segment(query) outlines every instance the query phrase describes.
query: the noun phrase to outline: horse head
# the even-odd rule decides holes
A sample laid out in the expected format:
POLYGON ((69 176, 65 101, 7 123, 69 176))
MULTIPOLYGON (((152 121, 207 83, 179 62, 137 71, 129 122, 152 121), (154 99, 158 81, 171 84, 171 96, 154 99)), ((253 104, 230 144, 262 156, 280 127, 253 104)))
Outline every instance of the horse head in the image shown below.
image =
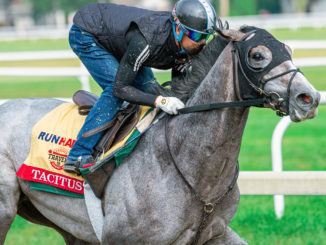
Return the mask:
POLYGON ((293 65, 292 58, 292 51, 290 47, 279 41, 266 31, 255 27, 246 27, 239 30, 241 31, 229 30, 218 30, 219 34, 232 42, 233 48, 233 66, 234 80, 237 76, 237 94, 240 100, 256 99, 262 97, 266 98, 266 102, 263 107, 273 108, 279 116, 289 115, 292 121, 297 122, 313 118, 317 115, 319 100, 320 102, 320 95, 312 85, 308 81, 300 70, 293 65))

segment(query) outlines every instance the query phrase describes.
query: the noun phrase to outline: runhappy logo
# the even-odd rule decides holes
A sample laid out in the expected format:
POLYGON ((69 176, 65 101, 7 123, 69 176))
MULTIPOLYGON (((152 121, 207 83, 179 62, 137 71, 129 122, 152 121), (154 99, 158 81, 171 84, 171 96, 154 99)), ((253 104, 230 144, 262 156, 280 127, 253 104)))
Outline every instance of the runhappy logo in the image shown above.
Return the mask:
POLYGON ((38 137, 38 140, 41 140, 52 143, 62 146, 67 146, 71 148, 76 141, 76 140, 69 138, 64 137, 42 131, 41 131, 38 137))

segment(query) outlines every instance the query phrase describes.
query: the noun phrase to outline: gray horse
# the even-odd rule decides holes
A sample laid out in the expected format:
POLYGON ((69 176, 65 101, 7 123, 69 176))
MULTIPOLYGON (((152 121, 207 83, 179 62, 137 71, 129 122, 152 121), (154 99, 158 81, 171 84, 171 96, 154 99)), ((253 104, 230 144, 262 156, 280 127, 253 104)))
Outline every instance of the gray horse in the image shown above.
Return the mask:
MULTIPOLYGON (((236 211, 240 196, 238 185, 230 186, 237 173, 237 162, 242 136, 249 112, 249 107, 238 107, 179 115, 160 122, 143 136, 132 153, 114 173, 105 189, 102 205, 105 216, 102 241, 98 241, 91 224, 83 200, 29 189, 29 182, 16 178, 16 172, 28 155, 32 128, 39 119, 62 102, 54 99, 19 99, 9 101, 0 107, 1 130, 0 135, 0 243, 4 242, 7 233, 17 213, 29 221, 54 228, 63 236, 67 244, 233 244, 247 244, 228 226, 236 211)), ((264 106, 289 115, 294 122, 316 117, 320 96, 301 73, 297 71, 291 60, 285 60, 269 67, 279 55, 289 55, 290 49, 266 34, 260 38, 260 32, 250 32, 244 29, 240 31, 228 30, 220 31, 221 37, 214 39, 194 60, 185 77, 172 82, 172 92, 187 102, 187 106, 217 102, 239 101, 243 98, 252 99, 253 94, 268 98, 264 106), (253 73, 257 77, 259 72, 264 76, 258 79, 252 79, 253 73), (251 40, 256 40, 255 45, 249 45, 251 40), (241 52, 247 52, 244 59, 241 52), (266 74, 261 73, 268 66, 266 74), (268 45, 270 41, 276 45, 268 45)))

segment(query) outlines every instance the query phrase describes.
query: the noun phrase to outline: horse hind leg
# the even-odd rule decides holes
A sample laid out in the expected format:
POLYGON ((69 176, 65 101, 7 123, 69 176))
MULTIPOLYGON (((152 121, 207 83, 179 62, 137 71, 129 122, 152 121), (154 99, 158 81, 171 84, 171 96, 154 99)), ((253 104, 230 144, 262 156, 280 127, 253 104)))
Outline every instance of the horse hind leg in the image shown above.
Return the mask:
POLYGON ((212 239, 205 243, 205 245, 230 245, 228 244, 237 245, 248 245, 244 240, 240 238, 238 234, 235 232, 229 227, 227 227, 227 228, 223 235, 216 237, 212 239))
POLYGON ((11 160, 6 154, 0 152, 0 222, 0 244, 4 243, 6 236, 15 217, 17 212, 18 203, 20 195, 20 190, 16 175, 16 173, 11 160))

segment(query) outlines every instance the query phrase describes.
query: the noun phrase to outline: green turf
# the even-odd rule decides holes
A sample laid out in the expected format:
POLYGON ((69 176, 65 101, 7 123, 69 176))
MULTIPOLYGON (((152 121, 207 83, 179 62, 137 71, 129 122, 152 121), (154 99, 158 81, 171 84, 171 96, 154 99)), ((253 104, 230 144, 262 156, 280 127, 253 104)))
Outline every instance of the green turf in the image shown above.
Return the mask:
POLYGON ((24 78, 0 77, 0 87, 1 85, 0 94, 0 98, 13 98, 36 97, 71 97, 73 92, 81 88, 77 78, 67 78, 63 77, 57 78, 42 77, 24 78))
POLYGON ((280 29, 270 30, 271 33, 276 37, 281 40, 326 40, 326 28, 300 28, 298 29, 292 29, 294 30, 288 29, 280 29))
MULTIPOLYGON (((326 106, 321 105, 319 108, 319 114, 314 120, 310 120, 299 123, 292 123, 285 133, 282 146, 283 154, 283 164, 285 170, 326 170, 326 165, 323 158, 326 156, 326 147, 322 147, 326 145, 326 137, 321 137, 319 136, 325 134, 326 106)), ((248 122, 245 129, 240 155, 240 170, 259 170, 263 171, 268 170, 272 170, 271 153, 271 140, 273 131, 279 120, 273 111, 266 109, 252 108, 250 112, 248 122)))
POLYGON ((12 52, 27 51, 58 50, 70 49, 70 47, 67 39, 57 39, 51 40, 53 39, 46 40, 48 39, 44 39, 42 40, 31 40, 9 41, 1 41, 0 44, 0 52, 12 52))
MULTIPOLYGON (((18 98, 31 97, 71 97, 74 92, 81 88, 81 84, 77 78, 63 77, 0 77, 0 99, 18 98)), ((158 80, 161 82, 169 81, 171 79, 171 75, 168 73, 160 73, 158 76, 158 80)), ((91 83, 91 88, 93 92, 99 95, 101 91, 100 87, 95 83, 93 79, 90 79, 91 83)))
POLYGON ((76 59, 69 59, 59 60, 61 59, 53 60, 46 60, 28 61, 14 61, 0 62, 0 67, 79 67, 81 63, 77 58, 77 56, 76 55, 76 59))
POLYGON ((298 58, 315 57, 325 57, 326 55, 326 50, 324 49, 309 50, 307 49, 297 49, 299 50, 294 50, 293 54, 293 58, 298 58))
POLYGON ((6 238, 5 245, 35 245, 42 244, 57 245, 61 245, 65 244, 63 238, 53 229, 42 226, 37 225, 30 223, 23 219, 19 216, 16 216, 15 220, 6 238))
POLYGON ((231 224, 232 228, 251 245, 311 245, 320 245, 325 244, 326 230, 326 212, 325 210, 326 196, 285 196, 285 215, 281 220, 276 219, 273 207, 273 196, 241 196, 239 208, 234 219, 231 224))

